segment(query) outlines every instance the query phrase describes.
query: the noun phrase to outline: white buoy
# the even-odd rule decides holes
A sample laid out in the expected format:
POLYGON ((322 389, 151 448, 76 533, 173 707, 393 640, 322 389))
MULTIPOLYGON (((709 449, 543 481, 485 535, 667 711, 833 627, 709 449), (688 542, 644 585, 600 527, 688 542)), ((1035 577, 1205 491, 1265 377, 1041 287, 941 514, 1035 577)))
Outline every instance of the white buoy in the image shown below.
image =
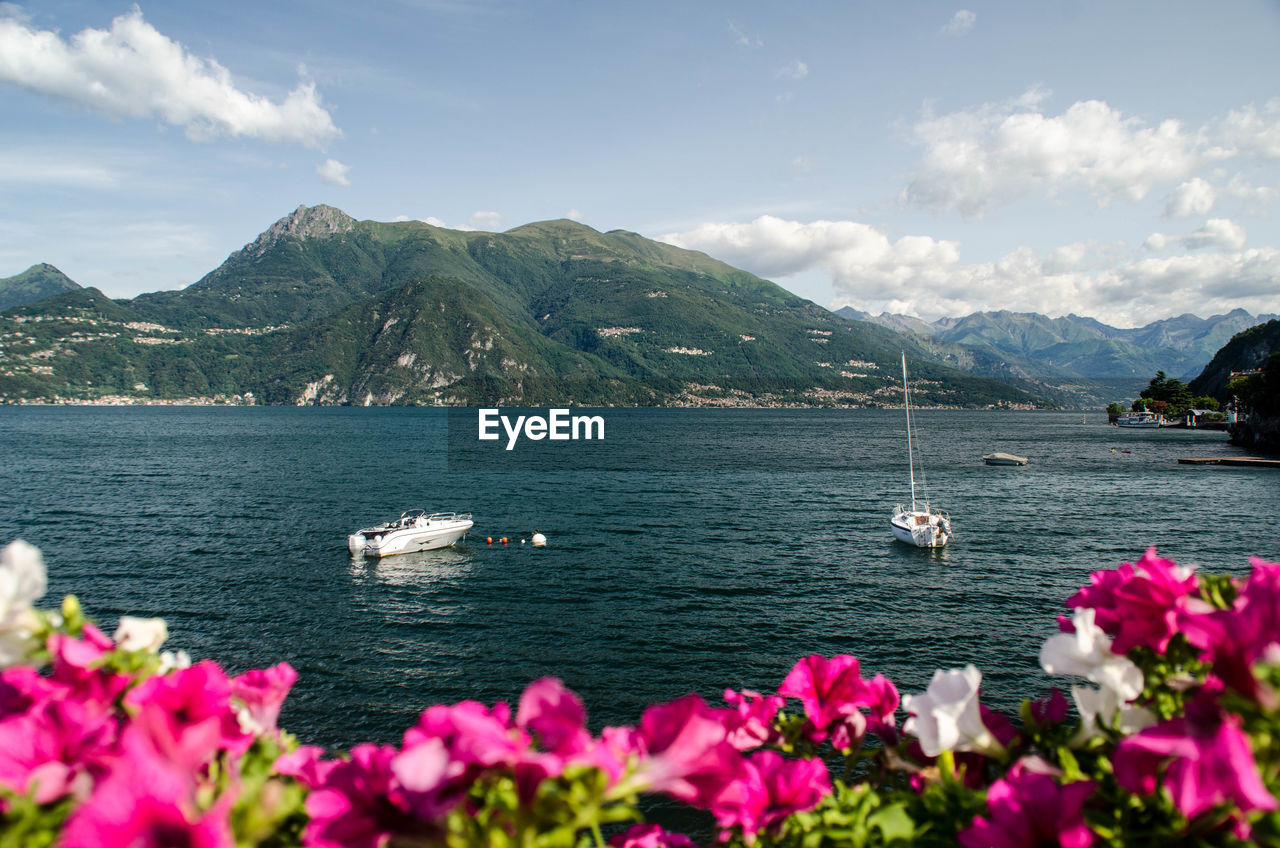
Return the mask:
POLYGON ((546 537, 540 531, 535 530, 531 538, 533 546, 538 547, 545 547, 547 542, 546 537))

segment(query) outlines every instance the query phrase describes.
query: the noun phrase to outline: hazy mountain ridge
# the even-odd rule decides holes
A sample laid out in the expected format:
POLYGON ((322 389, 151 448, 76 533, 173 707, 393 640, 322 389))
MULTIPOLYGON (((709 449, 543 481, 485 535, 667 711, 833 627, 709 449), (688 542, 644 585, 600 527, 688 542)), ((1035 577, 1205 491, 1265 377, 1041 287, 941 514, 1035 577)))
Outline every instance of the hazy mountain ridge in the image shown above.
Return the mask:
MULTIPOLYGON (((569 220, 538 222, 501 233, 451 231, 424 223, 356 221, 333 207, 299 207, 188 288, 111 303, 98 299, 39 304, 46 314, 5 317, 23 337, 23 349, 0 353, 0 395, 7 397, 189 396, 236 395, 279 403, 453 403, 794 404, 894 405, 901 399, 897 364, 904 338, 877 325, 854 325, 780 287, 706 256, 619 230, 603 233, 569 220)), ((954 406, 1032 403, 1028 392, 921 360, 911 366, 920 402, 954 406)), ((924 352, 907 343, 909 356, 924 352)))
MULTIPOLYGON (((1037 313, 985 312, 927 322, 908 316, 884 313, 874 316, 845 306, 837 314, 977 349, 985 349, 1020 358, 1025 363, 1042 363, 1091 381, 1129 381, 1148 378, 1159 369, 1185 380, 1195 377, 1221 347, 1237 333, 1276 317, 1271 315, 1254 316, 1241 309, 1204 318, 1188 314, 1159 320, 1138 328, 1114 328, 1093 318, 1071 315, 1054 319, 1037 313)), ((1038 376, 1052 376, 1038 370, 1041 366, 1032 365, 1038 376)))

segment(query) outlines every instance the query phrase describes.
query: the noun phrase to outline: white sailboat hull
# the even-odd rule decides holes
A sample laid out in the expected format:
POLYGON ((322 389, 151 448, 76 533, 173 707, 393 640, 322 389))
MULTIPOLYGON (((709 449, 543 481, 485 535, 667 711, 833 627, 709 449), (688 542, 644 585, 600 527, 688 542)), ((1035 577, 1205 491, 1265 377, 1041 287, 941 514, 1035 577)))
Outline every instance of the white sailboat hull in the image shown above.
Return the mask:
POLYGON ((921 547, 935 548, 944 546, 951 538, 951 528, 949 518, 939 513, 935 513, 925 510, 911 510, 900 508, 893 515, 890 522, 891 530, 896 539, 905 543, 921 547))

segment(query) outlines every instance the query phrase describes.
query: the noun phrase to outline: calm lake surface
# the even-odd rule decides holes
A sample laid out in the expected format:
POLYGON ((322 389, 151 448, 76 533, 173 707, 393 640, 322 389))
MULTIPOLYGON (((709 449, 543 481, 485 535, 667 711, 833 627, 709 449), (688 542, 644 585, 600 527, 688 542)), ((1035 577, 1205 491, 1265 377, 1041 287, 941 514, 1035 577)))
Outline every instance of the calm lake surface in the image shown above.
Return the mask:
POLYGON ((902 413, 888 410, 594 410, 606 419, 605 443, 542 443, 536 461, 471 450, 476 410, 377 409, 0 407, 0 543, 21 537, 42 547, 51 575, 46 607, 73 591, 108 633, 122 614, 166 617, 173 647, 220 661, 233 672, 288 660, 301 674, 281 721, 305 741, 344 748, 362 741, 396 742, 426 705, 469 698, 515 702, 525 684, 542 675, 557 675, 585 699, 592 726, 636 721, 645 705, 696 691, 716 701, 724 686, 774 690, 796 659, 811 653, 857 655, 866 676, 883 671, 905 692, 922 690, 935 668, 975 663, 984 672, 986 702, 1006 711, 1048 686, 1036 657, 1066 599, 1094 571, 1137 558, 1150 544, 1177 561, 1244 574, 1251 554, 1280 561, 1280 471, 1177 465, 1177 458, 1238 453, 1219 432, 1117 430, 1096 413, 920 411, 915 418, 932 503, 950 513, 957 536, 944 550, 919 550, 893 541, 887 524, 892 506, 909 497, 902 413), (343 544, 347 533, 414 508, 472 511, 477 525, 459 548, 371 561, 350 558, 343 544), (995 450, 1027 455, 1027 468, 986 467, 979 457, 995 450), (536 528, 549 537, 545 550, 518 543, 536 528))

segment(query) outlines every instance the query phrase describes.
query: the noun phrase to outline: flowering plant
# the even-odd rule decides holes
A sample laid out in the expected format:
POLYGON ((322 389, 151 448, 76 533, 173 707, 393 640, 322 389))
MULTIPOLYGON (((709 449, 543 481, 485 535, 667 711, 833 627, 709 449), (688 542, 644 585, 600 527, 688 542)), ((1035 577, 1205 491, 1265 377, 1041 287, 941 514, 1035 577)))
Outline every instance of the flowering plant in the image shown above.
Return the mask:
POLYGON ((1148 552, 1136 562, 1093 574, 1039 654, 1045 672, 1079 679, 1067 696, 1057 689, 1024 704, 1016 722, 983 706, 978 669, 938 670, 924 692, 902 696, 883 674, 866 677, 853 656, 809 656, 796 663, 774 694, 727 690, 721 707, 693 695, 647 708, 636 725, 589 732, 581 700, 554 678, 528 685, 514 708, 471 701, 427 707, 398 746, 363 744, 337 756, 296 741, 276 721, 296 674, 286 663, 232 677, 215 663, 160 650, 167 635, 163 620, 124 618, 110 638, 85 618, 74 596, 55 611, 35 608, 46 587, 40 551, 19 540, 0 551, 0 846, 182 846, 220 848, 231 846, 466 846, 688 848, 693 840, 642 820, 640 797, 659 793, 705 812, 713 841, 727 846, 1027 846, 1280 844, 1280 565, 1255 558, 1248 578, 1202 575, 1148 552))

